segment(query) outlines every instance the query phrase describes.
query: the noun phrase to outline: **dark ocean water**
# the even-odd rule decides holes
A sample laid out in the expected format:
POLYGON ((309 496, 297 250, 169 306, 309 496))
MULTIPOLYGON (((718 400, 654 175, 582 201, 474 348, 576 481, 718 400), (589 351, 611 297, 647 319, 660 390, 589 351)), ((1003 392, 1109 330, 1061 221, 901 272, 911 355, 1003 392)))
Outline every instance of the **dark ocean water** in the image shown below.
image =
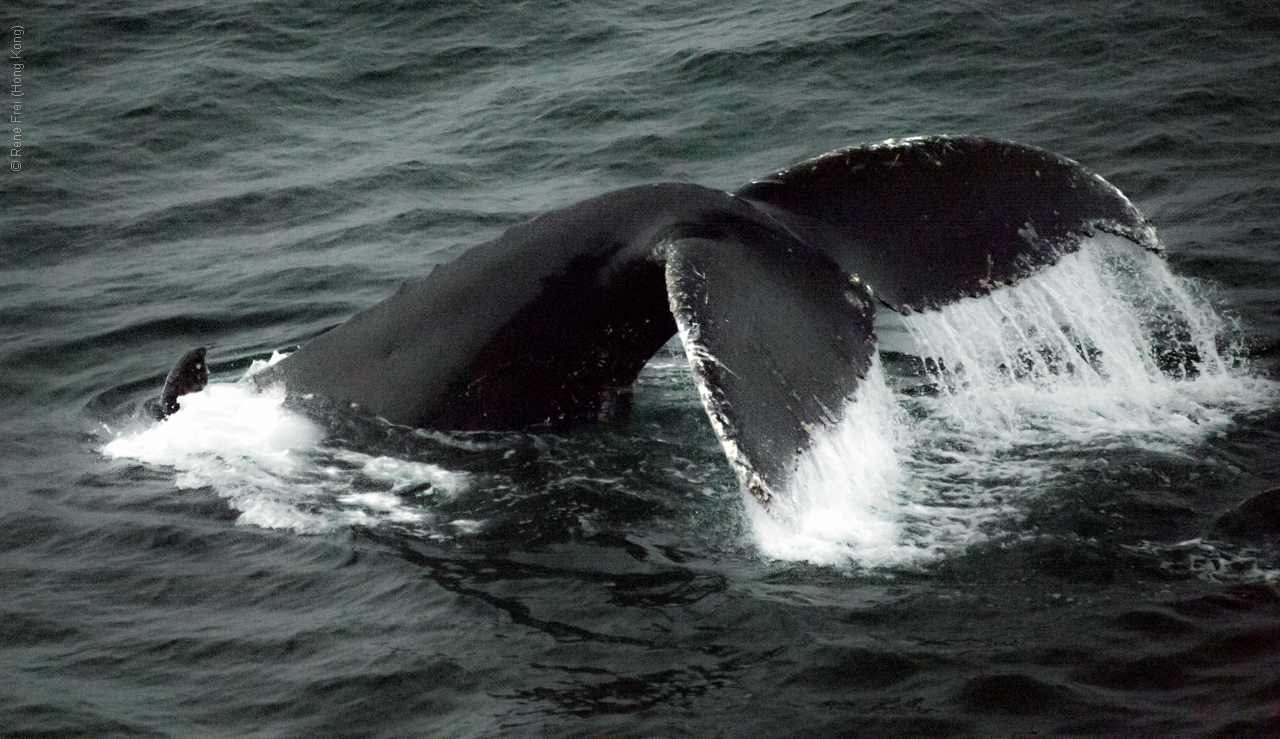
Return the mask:
POLYGON ((1280 545, 1271 534, 1214 527, 1221 513, 1280 482, 1280 6, 1264 1, 1069 3, 1048 8, 961 2, 266 3, 264 2, 19 3, 4 10, 5 113, 22 146, 0 177, 0 732, 8 736, 1057 736, 1280 736, 1280 545), (885 411, 867 446, 826 458, 824 470, 884 494, 868 504, 813 492, 807 504, 831 531, 780 529, 741 495, 675 345, 642 374, 631 416, 614 424, 554 433, 426 434, 341 415, 303 416, 235 384, 252 362, 293 347, 528 216, 622 186, 677 179, 730 190, 786 164, 849 144, 927 133, 985 134, 1064 152, 1119 186, 1159 229, 1168 263, 1117 269, 1104 244, 1027 289, 1097 322, 1098 341, 1122 331, 1104 320, 1128 305, 1140 319, 1172 303, 1205 340, 1192 372, 1136 368, 1137 380, 1081 389, 1053 378, 980 393, 923 371, 912 350, 991 318, 990 306, 886 328, 879 396, 856 401, 885 411), (193 345, 209 345, 215 385, 160 427, 146 413, 173 361, 193 345))

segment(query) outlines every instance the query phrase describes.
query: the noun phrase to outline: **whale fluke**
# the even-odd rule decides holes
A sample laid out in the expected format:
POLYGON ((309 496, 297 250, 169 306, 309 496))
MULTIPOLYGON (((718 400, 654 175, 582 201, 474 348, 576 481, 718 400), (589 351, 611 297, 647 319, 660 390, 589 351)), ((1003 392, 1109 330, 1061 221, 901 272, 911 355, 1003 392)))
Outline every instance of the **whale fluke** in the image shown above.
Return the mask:
POLYGON ((866 374, 875 350, 873 332, 874 306, 864 288, 851 282, 835 264, 817 252, 782 245, 687 239, 672 243, 666 260, 667 290, 671 307, 706 410, 731 463, 745 487, 767 507, 781 493, 796 457, 808 446, 811 430, 839 421, 846 402, 866 374))
POLYGON ((395 294, 310 342, 257 378, 284 381, 291 394, 318 393, 340 404, 355 404, 394 423, 444 429, 513 429, 599 418, 651 357, 678 329, 707 413, 742 483, 766 506, 784 489, 814 431, 838 423, 872 360, 875 301, 900 311, 926 310, 1013 283, 1053 263, 1096 230, 1120 234, 1144 249, 1159 250, 1154 231, 1121 192, 1074 161, 1040 149, 974 137, 928 137, 841 150, 775 173, 732 194, 690 184, 655 184, 613 192, 537 217, 401 286, 395 294))
POLYGON ((828 254, 846 271, 858 274, 883 304, 903 312, 936 308, 962 298, 984 295, 998 286, 1012 284, 1078 248, 1083 238, 1098 230, 1122 236, 1147 249, 1160 251, 1154 230, 1120 190, 1068 158, 1042 149, 976 137, 933 136, 894 140, 835 151, 757 180, 735 193, 765 209, 798 238, 828 254))

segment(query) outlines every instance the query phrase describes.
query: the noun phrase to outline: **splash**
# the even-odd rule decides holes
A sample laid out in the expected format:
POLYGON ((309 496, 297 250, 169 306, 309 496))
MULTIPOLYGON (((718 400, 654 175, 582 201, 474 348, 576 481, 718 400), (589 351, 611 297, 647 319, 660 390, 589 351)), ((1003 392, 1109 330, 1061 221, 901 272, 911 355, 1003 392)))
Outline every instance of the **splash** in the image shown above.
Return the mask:
POLYGON ((419 524, 428 521, 431 514, 421 506, 406 504, 405 499, 429 490, 434 494, 454 495, 468 486, 467 476, 431 464, 328 448, 323 444, 324 433, 315 423, 285 407, 285 388, 277 386, 260 391, 247 379, 281 357, 277 355, 269 362, 256 362, 238 383, 212 383, 200 392, 182 396, 180 411, 136 433, 121 434, 101 449, 109 458, 128 459, 176 469, 175 486, 180 489, 211 487, 240 512, 239 523, 319 534, 342 526, 390 523, 419 524))
POLYGON ((771 515, 756 505, 748 505, 760 551, 774 558, 828 563, 854 559, 881 563, 909 559, 915 555, 913 544, 904 541, 899 521, 910 505, 899 493, 905 483, 907 471, 898 458, 907 431, 891 391, 886 384, 879 361, 875 361, 851 402, 844 421, 824 434, 818 434, 793 475, 787 497, 779 495, 778 510, 771 515))
POLYGON ((846 409, 843 421, 816 439, 801 461, 790 486, 793 516, 783 525, 751 507, 757 543, 763 553, 777 558, 879 566, 927 560, 976 542, 1073 469, 1073 461, 1122 447, 1183 456, 1230 425, 1237 414, 1271 406, 1278 398, 1276 383, 1250 376, 1234 359, 1232 340, 1239 330, 1214 309, 1198 284, 1172 275, 1160 258, 1116 237, 1098 236, 1039 275, 980 299, 967 299, 938 311, 891 319, 876 329, 894 349, 913 358, 898 377, 874 368, 846 409))

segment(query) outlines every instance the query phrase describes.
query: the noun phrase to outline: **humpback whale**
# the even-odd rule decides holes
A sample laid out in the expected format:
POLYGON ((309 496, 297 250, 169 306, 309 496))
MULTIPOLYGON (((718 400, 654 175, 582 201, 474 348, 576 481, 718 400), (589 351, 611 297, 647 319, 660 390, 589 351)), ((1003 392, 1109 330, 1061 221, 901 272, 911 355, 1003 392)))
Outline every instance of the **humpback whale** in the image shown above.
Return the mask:
POLYGON ((877 351, 872 323, 878 307, 907 313, 932 309, 1014 283, 1057 261, 1098 230, 1123 236, 1142 249, 1160 251, 1153 228, 1120 191, 1073 160, 1039 148, 970 136, 935 136, 893 140, 834 151, 755 180, 733 193, 682 183, 650 184, 612 192, 537 217, 399 287, 393 295, 307 343, 256 378, 260 383, 283 381, 290 394, 316 393, 342 405, 354 404, 395 424, 451 430, 514 429, 594 418, 631 384, 650 357, 676 333, 683 343, 704 408, 742 485, 768 509, 781 493, 816 430, 838 423, 877 351))

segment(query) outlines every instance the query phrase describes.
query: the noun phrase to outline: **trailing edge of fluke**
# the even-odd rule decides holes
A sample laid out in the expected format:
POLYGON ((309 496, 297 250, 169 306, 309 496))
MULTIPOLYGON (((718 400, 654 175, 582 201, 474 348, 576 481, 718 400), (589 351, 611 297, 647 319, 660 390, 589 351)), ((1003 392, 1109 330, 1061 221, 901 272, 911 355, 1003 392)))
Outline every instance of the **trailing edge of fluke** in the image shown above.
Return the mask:
MULTIPOLYGON (((936 136, 892 140, 838 150, 758 179, 732 194, 678 182, 646 185, 609 193, 534 218, 401 286, 395 294, 317 337, 255 379, 260 383, 283 381, 291 394, 317 393, 341 405, 353 404, 397 424, 450 430, 515 429, 596 419, 627 391, 648 359, 676 332, 683 342, 704 407, 741 482, 767 509, 779 498, 815 430, 839 423, 875 352, 873 325, 876 304, 906 313, 927 310, 1012 284, 1055 262, 1098 230, 1117 234, 1148 250, 1159 251, 1154 230, 1119 190, 1070 159, 1045 150, 977 137, 936 136)), ((185 391, 165 385, 167 402, 185 391)))

